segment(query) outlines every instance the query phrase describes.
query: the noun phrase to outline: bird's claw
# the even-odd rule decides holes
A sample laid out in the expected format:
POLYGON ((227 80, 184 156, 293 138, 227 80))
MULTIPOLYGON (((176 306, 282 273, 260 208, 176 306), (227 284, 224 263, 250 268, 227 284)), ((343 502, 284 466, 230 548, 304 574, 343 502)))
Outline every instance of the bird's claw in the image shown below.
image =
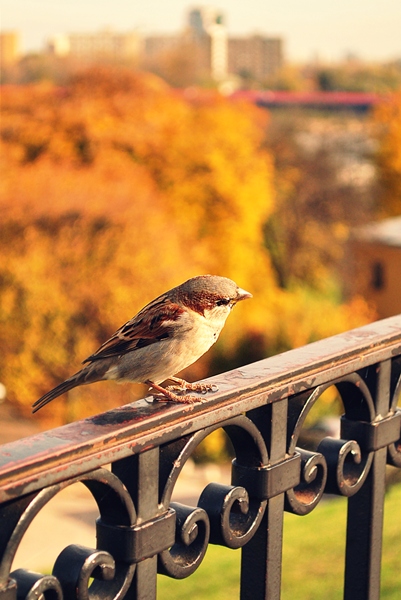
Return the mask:
POLYGON ((173 394, 169 389, 171 395, 167 396, 162 394, 153 394, 152 396, 154 400, 161 402, 173 402, 187 404, 192 404, 197 402, 201 402, 204 400, 199 397, 188 395, 183 395, 181 396, 177 394, 173 394))
POLYGON ((147 380, 147 383, 160 393, 153 393, 153 400, 168 402, 167 401, 189 404, 203 401, 203 399, 198 396, 192 396, 186 393, 188 390, 197 392, 203 394, 205 394, 210 391, 217 391, 218 389, 217 384, 195 383, 189 383, 184 380, 176 378, 170 378, 176 384, 164 387, 147 380))
POLYGON ((176 381, 177 385, 169 386, 168 385, 167 389, 177 392, 194 391, 200 393, 205 394, 209 392, 217 392, 219 388, 216 384, 200 383, 202 382, 192 383, 186 382, 185 380, 175 379, 173 380, 176 381))
POLYGON ((198 383, 192 384, 192 383, 185 389, 189 389, 200 393, 205 394, 209 392, 217 392, 219 387, 215 384, 198 383))

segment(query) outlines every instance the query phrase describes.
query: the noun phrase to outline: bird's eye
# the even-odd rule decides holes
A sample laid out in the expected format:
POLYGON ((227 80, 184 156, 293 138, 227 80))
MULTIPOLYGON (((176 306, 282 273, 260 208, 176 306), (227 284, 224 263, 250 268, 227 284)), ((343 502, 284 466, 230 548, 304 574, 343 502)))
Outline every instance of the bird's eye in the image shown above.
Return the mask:
POLYGON ((230 298, 222 298, 216 301, 216 306, 226 306, 230 304, 231 300, 230 298))

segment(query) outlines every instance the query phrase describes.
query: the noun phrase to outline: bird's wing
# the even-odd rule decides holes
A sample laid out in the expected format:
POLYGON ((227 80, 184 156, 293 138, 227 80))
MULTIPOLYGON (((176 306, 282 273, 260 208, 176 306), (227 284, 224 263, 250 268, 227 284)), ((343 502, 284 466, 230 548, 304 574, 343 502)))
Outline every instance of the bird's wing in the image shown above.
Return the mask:
POLYGON ((114 335, 107 341, 93 354, 83 361, 84 363, 106 358, 118 356, 134 350, 160 341, 169 337, 173 331, 175 322, 183 315, 184 309, 179 305, 170 301, 166 295, 162 295, 141 310, 138 314, 116 331, 114 335))

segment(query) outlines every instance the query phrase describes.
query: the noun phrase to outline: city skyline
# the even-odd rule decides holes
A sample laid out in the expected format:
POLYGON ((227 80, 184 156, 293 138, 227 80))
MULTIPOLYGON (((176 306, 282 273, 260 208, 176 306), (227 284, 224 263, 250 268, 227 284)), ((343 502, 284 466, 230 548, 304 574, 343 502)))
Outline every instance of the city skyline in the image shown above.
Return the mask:
POLYGON ((180 31, 184 25, 187 13, 191 7, 210 5, 224 12, 229 34, 244 35, 257 32, 271 36, 280 36, 285 40, 286 56, 289 61, 308 61, 317 57, 323 60, 340 60, 350 53, 363 60, 381 61, 401 59, 401 39, 399 33, 401 26, 401 3, 397 0, 344 0, 328 5, 316 0, 306 0, 302 3, 292 0, 250 0, 245 4, 224 0, 213 2, 189 2, 185 0, 170 0, 169 4, 156 0, 148 0, 146 6, 134 0, 66 0, 55 3, 51 0, 15 0, 2 7, 1 30, 17 29, 21 34, 23 52, 42 50, 47 39, 56 33, 84 32, 94 31, 107 27, 120 31, 137 30, 142 34, 180 31))

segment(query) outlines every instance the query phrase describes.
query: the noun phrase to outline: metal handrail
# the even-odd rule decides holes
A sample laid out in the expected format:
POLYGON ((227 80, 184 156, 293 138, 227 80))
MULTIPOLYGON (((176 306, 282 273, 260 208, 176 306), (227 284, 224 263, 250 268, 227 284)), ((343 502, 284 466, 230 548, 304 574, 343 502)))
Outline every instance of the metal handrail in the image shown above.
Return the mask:
POLYGON ((156 597, 156 572, 177 578, 190 576, 200 565, 209 542, 242 550, 241 598, 279 599, 284 509, 303 516, 313 510, 326 492, 348 497, 348 516, 344 599, 379 599, 380 590, 380 565, 386 461, 401 468, 401 411, 396 407, 401 393, 401 316, 396 316, 209 378, 219 391, 202 397, 202 402, 186 405, 143 400, 0 447, 0 600, 30 598, 37 594, 84 599, 88 593, 88 581, 95 576, 89 593, 112 599, 156 597), (60 490, 80 480, 87 486, 98 504, 100 516, 96 523, 97 549, 69 546, 57 557, 51 577, 19 569, 11 573, 13 556, 33 518, 60 490), (211 482, 201 494, 197 506, 191 507, 171 502, 173 489, 184 465, 202 439, 218 428, 226 430, 234 449, 231 486, 211 482), (340 439, 323 438, 313 450, 302 448, 302 431, 307 414, 328 387, 336 386, 344 407, 340 439), (355 549, 355 536, 360 542, 355 549))

